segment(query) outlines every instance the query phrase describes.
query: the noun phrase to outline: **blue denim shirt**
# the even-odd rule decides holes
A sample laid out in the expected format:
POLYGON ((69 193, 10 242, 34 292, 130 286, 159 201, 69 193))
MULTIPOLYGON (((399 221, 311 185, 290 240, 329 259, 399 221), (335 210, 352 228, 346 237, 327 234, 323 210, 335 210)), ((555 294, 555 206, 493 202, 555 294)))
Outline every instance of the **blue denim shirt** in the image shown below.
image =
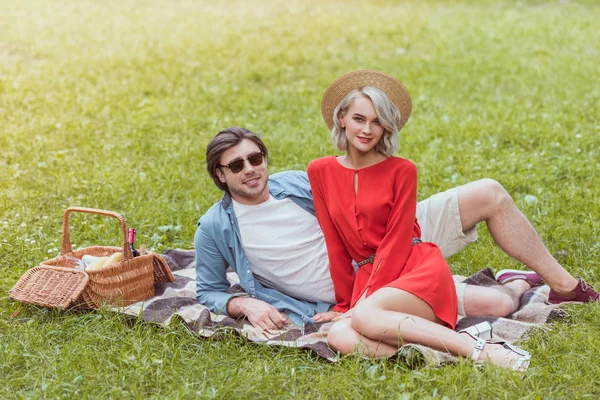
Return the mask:
MULTIPOLYGON (((328 311, 331 304, 322 302, 311 302, 295 299, 277 290, 263 286, 253 275, 250 264, 242 246, 240 230, 230 195, 225 193, 221 201, 212 206, 199 220, 194 242, 195 246, 197 297, 198 301, 206 306, 214 313, 225 314, 228 301, 233 297, 243 295, 243 293, 230 294, 226 292, 230 285, 226 276, 226 267, 231 266, 239 276, 241 286, 249 296, 266 302, 289 315, 293 322, 300 326, 313 322, 312 318, 316 313, 328 311)), ((289 198, 302 208, 314 216, 315 214, 312 194, 306 173, 302 171, 286 171, 272 175, 268 181, 269 192, 276 199, 289 198)))

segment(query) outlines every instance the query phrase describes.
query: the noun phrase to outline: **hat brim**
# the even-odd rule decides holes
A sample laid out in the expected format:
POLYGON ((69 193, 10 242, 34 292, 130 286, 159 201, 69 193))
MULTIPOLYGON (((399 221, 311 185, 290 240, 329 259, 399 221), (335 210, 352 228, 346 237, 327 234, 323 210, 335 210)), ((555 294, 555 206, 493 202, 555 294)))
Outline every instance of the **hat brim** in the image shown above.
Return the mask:
POLYGON ((344 97, 353 90, 364 87, 376 87, 384 92, 398 109, 400 113, 400 122, 398 128, 399 131, 407 122, 412 110, 412 101, 408 92, 401 82, 395 78, 380 71, 374 70, 357 70, 343 75, 332 82, 325 91, 321 103, 321 110, 324 121, 330 130, 333 128, 333 114, 335 109, 344 97))

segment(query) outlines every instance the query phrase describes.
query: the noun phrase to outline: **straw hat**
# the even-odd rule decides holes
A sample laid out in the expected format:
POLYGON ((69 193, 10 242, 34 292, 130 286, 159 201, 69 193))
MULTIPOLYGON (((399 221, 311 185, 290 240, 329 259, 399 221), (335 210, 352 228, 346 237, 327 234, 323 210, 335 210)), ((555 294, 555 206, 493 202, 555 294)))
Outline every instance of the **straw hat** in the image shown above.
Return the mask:
POLYGON ((342 99, 352 90, 368 86, 377 88, 384 91, 400 112, 401 119, 397 129, 400 130, 406 123, 411 113, 412 107, 412 103, 410 95, 402 83, 392 76, 376 70, 358 70, 346 74, 338 78, 329 85, 324 94, 321 105, 321 110, 324 121, 330 130, 333 128, 333 112, 342 99))

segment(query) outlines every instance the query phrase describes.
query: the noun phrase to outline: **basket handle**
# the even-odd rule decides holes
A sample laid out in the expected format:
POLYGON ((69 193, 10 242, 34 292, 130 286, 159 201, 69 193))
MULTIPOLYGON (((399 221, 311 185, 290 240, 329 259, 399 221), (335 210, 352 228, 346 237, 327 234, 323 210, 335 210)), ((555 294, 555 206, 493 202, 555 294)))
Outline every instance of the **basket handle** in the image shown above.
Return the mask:
POLYGON ((132 259, 133 257, 128 241, 126 223, 124 218, 119 214, 115 212, 104 210, 90 208, 76 207, 68 207, 64 214, 63 223, 63 234, 61 246, 60 255, 65 255, 73 251, 70 238, 69 225, 69 214, 72 212, 77 212, 101 215, 117 218, 121 225, 123 236, 123 258, 126 260, 132 259))

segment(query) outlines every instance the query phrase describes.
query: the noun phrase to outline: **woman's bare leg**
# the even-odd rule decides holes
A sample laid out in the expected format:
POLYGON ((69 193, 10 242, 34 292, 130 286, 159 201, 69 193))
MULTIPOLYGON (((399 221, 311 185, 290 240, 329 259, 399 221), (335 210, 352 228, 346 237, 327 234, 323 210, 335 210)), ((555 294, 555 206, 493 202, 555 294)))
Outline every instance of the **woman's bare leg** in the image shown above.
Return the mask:
MULTIPOLYGON (((346 353, 357 350, 365 349, 365 342, 361 340, 361 336, 371 339, 375 343, 386 343, 393 349, 397 349, 406 343, 412 343, 424 345, 440 351, 446 351, 452 354, 467 357, 471 357, 476 341, 467 335, 462 335, 440 324, 429 305, 421 299, 410 293, 396 288, 383 288, 360 302, 355 308, 350 324, 338 325, 339 331, 327 340, 334 349, 346 353)), ((520 357, 513 353, 506 354, 505 350, 498 345, 487 344, 479 358, 497 365, 509 366, 520 357)), ((381 352, 375 353, 383 355, 392 349, 381 347, 381 352)), ((374 349, 367 344, 367 349, 374 349)))
POLYGON ((398 352, 398 347, 392 346, 386 343, 370 339, 358 333, 351 328, 351 319, 347 318, 336 322, 331 328, 328 333, 327 340, 329 345, 335 350, 344 354, 357 353, 366 355, 375 358, 388 357, 393 355, 398 352))

